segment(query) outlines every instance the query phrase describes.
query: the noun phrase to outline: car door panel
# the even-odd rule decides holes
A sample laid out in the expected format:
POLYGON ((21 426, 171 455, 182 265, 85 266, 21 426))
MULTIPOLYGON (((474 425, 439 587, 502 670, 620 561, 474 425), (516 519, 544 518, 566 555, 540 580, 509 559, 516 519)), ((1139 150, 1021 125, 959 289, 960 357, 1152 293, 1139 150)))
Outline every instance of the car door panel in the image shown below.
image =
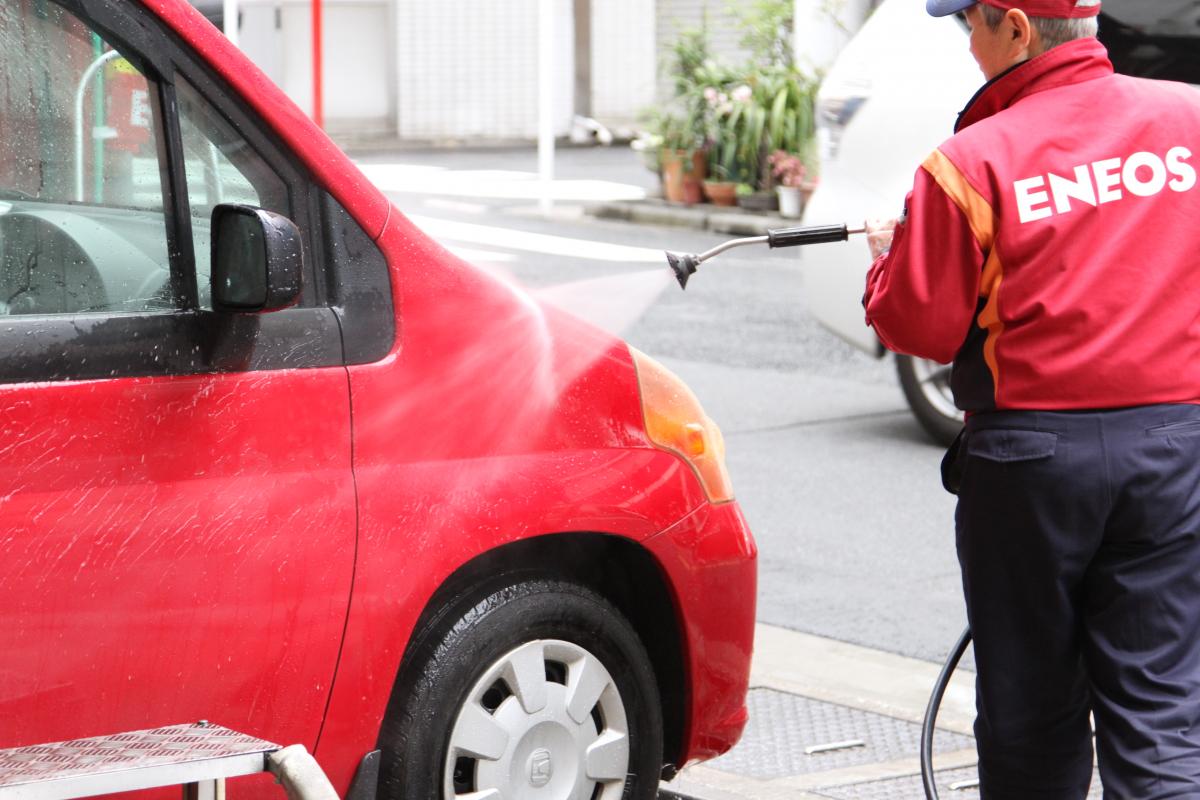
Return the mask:
POLYGON ((10 746, 204 719, 281 740, 314 743, 335 666, 349 593, 354 539, 354 500, 349 468, 349 406, 344 368, 255 373, 0 386, 0 513, 4 521, 0 567, 0 640, 6 643, 0 671, 0 720, 5 720, 3 745, 10 746))

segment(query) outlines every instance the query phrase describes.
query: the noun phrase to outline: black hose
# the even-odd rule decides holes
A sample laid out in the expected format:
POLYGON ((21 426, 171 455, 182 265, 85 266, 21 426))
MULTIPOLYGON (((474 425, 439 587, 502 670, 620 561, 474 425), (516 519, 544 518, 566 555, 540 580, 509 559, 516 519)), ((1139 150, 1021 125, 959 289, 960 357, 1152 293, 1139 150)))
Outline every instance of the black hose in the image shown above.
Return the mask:
POLYGON ((936 681, 927 706, 921 731, 920 762, 923 785, 927 800, 938 800, 932 760, 933 740, 937 714, 950 679, 971 640, 971 633, 969 627, 964 630, 943 667, 936 681))

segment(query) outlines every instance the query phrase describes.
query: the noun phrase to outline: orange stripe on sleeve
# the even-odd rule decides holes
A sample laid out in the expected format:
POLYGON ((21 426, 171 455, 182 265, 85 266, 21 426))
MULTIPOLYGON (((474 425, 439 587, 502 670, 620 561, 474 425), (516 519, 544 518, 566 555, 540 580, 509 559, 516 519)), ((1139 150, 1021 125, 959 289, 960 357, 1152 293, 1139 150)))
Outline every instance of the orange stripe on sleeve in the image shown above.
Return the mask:
POLYGON ((998 306, 998 294, 1004 275, 1003 267, 994 247, 995 241, 996 217, 992 206, 967 180, 960 170, 939 150, 934 150, 921 166, 925 169, 964 215, 985 257, 980 285, 980 296, 987 300, 975 323, 988 331, 983 354, 992 376, 995 395, 998 402, 1000 390, 1000 372, 996 352, 998 340, 1004 329, 998 306))
POLYGON ((970 184, 954 164, 939 150, 934 150, 922 165, 965 216, 978 243, 985 256, 990 253, 994 241, 995 229, 995 214, 990 204, 970 184))

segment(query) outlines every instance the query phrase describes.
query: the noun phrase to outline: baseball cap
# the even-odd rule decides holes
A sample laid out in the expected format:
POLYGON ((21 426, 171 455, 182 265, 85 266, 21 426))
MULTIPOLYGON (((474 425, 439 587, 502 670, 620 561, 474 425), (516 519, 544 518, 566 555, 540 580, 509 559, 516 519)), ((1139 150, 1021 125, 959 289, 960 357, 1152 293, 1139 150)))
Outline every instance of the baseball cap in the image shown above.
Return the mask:
MULTIPOLYGON (((1003 10, 1018 9, 1033 17, 1064 18, 1079 18, 1095 16, 1100 12, 1101 0, 978 0, 980 2, 1003 10)), ((936 17, 945 16, 963 11, 975 4, 977 0, 926 0, 927 12, 936 17)))

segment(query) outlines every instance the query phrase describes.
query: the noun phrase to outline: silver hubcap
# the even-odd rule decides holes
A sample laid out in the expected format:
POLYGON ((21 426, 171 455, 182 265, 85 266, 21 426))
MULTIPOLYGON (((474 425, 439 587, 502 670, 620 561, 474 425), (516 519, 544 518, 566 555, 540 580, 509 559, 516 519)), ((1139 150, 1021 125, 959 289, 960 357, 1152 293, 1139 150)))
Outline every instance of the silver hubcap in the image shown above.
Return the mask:
POLYGON ((913 370, 923 397, 939 413, 949 418, 963 421, 963 412, 954 405, 950 384, 951 367, 928 359, 912 358, 913 370))
POLYGON ((450 800, 617 800, 622 795, 629 764, 629 740, 626 715, 616 684, 603 664, 588 651, 572 643, 556 640, 539 640, 518 647, 494 662, 474 685, 454 722, 444 772, 443 797, 450 800))

